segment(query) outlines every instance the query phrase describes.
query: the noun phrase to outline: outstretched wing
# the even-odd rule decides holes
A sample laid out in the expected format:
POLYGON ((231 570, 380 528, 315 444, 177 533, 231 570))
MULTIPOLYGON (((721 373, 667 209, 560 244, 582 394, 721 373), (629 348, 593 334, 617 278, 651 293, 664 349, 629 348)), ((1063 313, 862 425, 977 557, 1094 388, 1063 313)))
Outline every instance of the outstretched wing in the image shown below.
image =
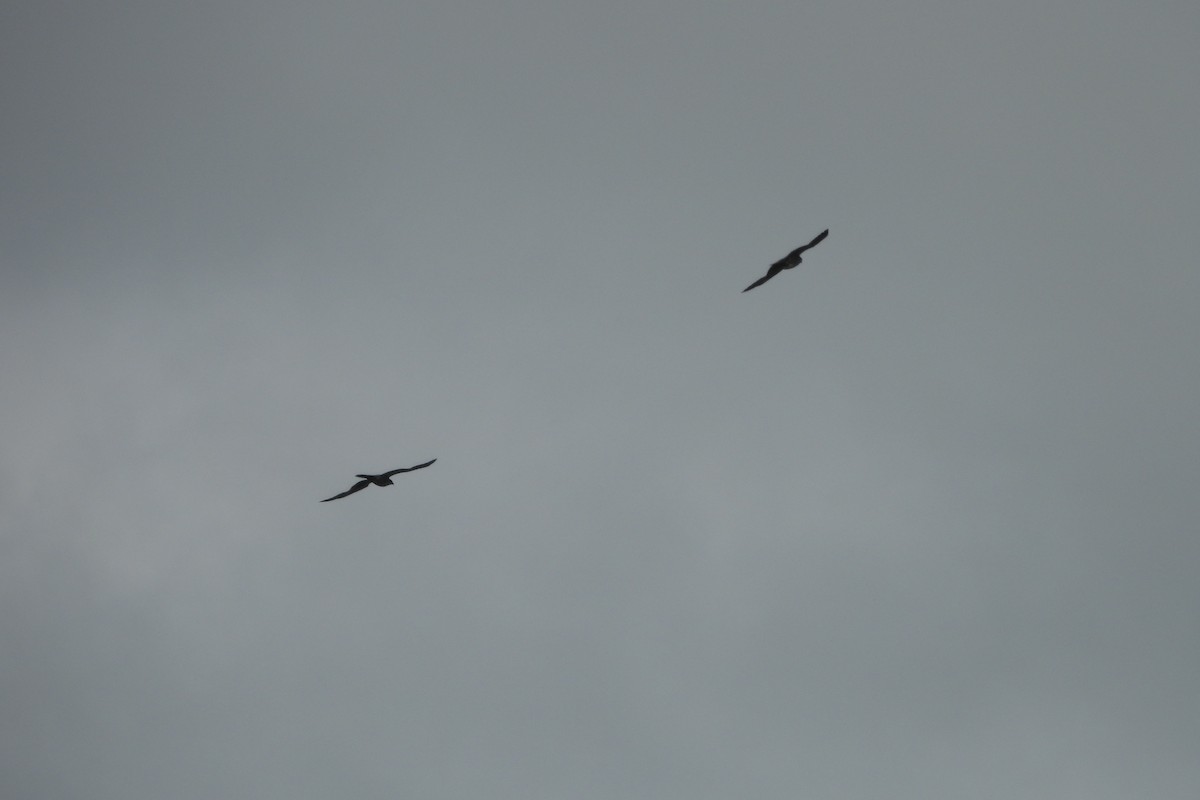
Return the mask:
POLYGON ((813 247, 825 239, 829 233, 829 229, 826 229, 807 244, 796 249, 789 257, 793 256, 797 257, 807 250, 813 247))
POLYGON ((764 276, 753 283, 749 286, 742 290, 743 293, 755 288, 763 284, 782 271, 783 268, 777 264, 772 266, 764 276))
POLYGON ((427 467, 436 462, 437 458, 422 464, 407 468, 403 468, 394 470, 384 473, 384 477, 390 477, 397 474, 416 470, 427 467))
POLYGON ((342 493, 321 501, 322 502, 328 502, 328 501, 342 498, 361 490, 368 486, 372 482, 369 480, 363 480, 353 485, 350 489, 342 493))

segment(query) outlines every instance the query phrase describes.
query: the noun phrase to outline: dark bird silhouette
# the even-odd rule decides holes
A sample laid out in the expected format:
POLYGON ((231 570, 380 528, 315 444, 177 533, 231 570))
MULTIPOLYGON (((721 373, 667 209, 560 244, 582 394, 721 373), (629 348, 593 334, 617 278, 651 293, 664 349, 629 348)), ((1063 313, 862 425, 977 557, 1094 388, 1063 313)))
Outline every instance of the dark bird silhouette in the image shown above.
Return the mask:
POLYGON ((828 236, 830 230, 826 229, 815 237, 812 241, 795 249, 783 258, 771 265, 766 275, 753 283, 742 291, 746 292, 763 284, 785 269, 792 269, 802 262, 801 254, 818 244, 828 236))
POLYGON ((428 467, 438 459, 434 459, 428 462, 408 468, 397 469, 378 475, 370 475, 360 474, 355 476, 363 479, 344 492, 321 501, 326 502, 348 496, 365 488, 372 483, 380 487, 394 485, 391 476, 428 467))

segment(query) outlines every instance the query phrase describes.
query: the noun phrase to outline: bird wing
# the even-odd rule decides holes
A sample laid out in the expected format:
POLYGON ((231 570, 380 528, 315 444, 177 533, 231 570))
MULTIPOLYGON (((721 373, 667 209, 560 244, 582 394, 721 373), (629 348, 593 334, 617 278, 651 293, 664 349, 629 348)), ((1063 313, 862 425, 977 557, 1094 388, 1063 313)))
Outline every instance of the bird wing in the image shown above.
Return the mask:
POLYGON ((798 256, 807 250, 813 247, 825 239, 829 233, 829 229, 826 229, 807 244, 800 247, 795 250, 792 255, 798 256))
POLYGON ((764 276, 753 283, 749 286, 742 290, 743 293, 755 288, 765 283, 779 273, 784 268, 777 264, 772 266, 764 276))
POLYGON ((432 460, 422 464, 407 468, 403 468, 394 470, 384 473, 384 477, 390 477, 396 474, 412 471, 427 467, 434 463, 437 459, 436 458, 432 460))
POLYGON ((342 498, 361 490, 368 486, 372 481, 365 479, 354 484, 351 488, 344 492, 321 501, 322 502, 328 502, 328 501, 342 498))

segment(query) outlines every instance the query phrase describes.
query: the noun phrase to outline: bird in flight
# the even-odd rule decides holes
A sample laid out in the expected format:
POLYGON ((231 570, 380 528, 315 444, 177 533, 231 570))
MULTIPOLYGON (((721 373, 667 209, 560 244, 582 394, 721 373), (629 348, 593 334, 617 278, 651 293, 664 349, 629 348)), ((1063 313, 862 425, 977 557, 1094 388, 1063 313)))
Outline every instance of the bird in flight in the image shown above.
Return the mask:
POLYGON ((743 293, 762 285, 783 270, 793 268, 802 262, 801 254, 818 244, 828 236, 830 230, 826 229, 815 237, 812 241, 795 249, 783 258, 771 265, 766 275, 759 279, 743 290, 743 293))
POLYGON ((321 501, 326 502, 348 496, 365 488, 372 483, 380 487, 394 485, 391 476, 428 467, 438 459, 434 459, 425 463, 411 467, 398 469, 377 475, 370 475, 360 474, 355 476, 363 479, 344 492, 321 501))

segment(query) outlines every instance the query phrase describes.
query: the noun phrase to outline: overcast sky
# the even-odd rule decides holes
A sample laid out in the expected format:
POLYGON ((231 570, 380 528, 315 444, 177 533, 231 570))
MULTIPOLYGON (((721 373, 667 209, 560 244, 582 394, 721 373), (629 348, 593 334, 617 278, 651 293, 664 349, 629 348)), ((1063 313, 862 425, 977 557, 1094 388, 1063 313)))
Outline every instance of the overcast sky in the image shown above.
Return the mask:
POLYGON ((790 2, 486 0, 173 2, 12 2, 0 16, 0 509, 0 795, 16 800, 792 798, 1190 800, 1200 796, 1200 268, 1200 5, 1079 0, 790 2), (743 295, 768 265, 828 226, 832 232, 798 267, 743 295), (360 474, 432 460, 434 466, 328 504, 360 474))

